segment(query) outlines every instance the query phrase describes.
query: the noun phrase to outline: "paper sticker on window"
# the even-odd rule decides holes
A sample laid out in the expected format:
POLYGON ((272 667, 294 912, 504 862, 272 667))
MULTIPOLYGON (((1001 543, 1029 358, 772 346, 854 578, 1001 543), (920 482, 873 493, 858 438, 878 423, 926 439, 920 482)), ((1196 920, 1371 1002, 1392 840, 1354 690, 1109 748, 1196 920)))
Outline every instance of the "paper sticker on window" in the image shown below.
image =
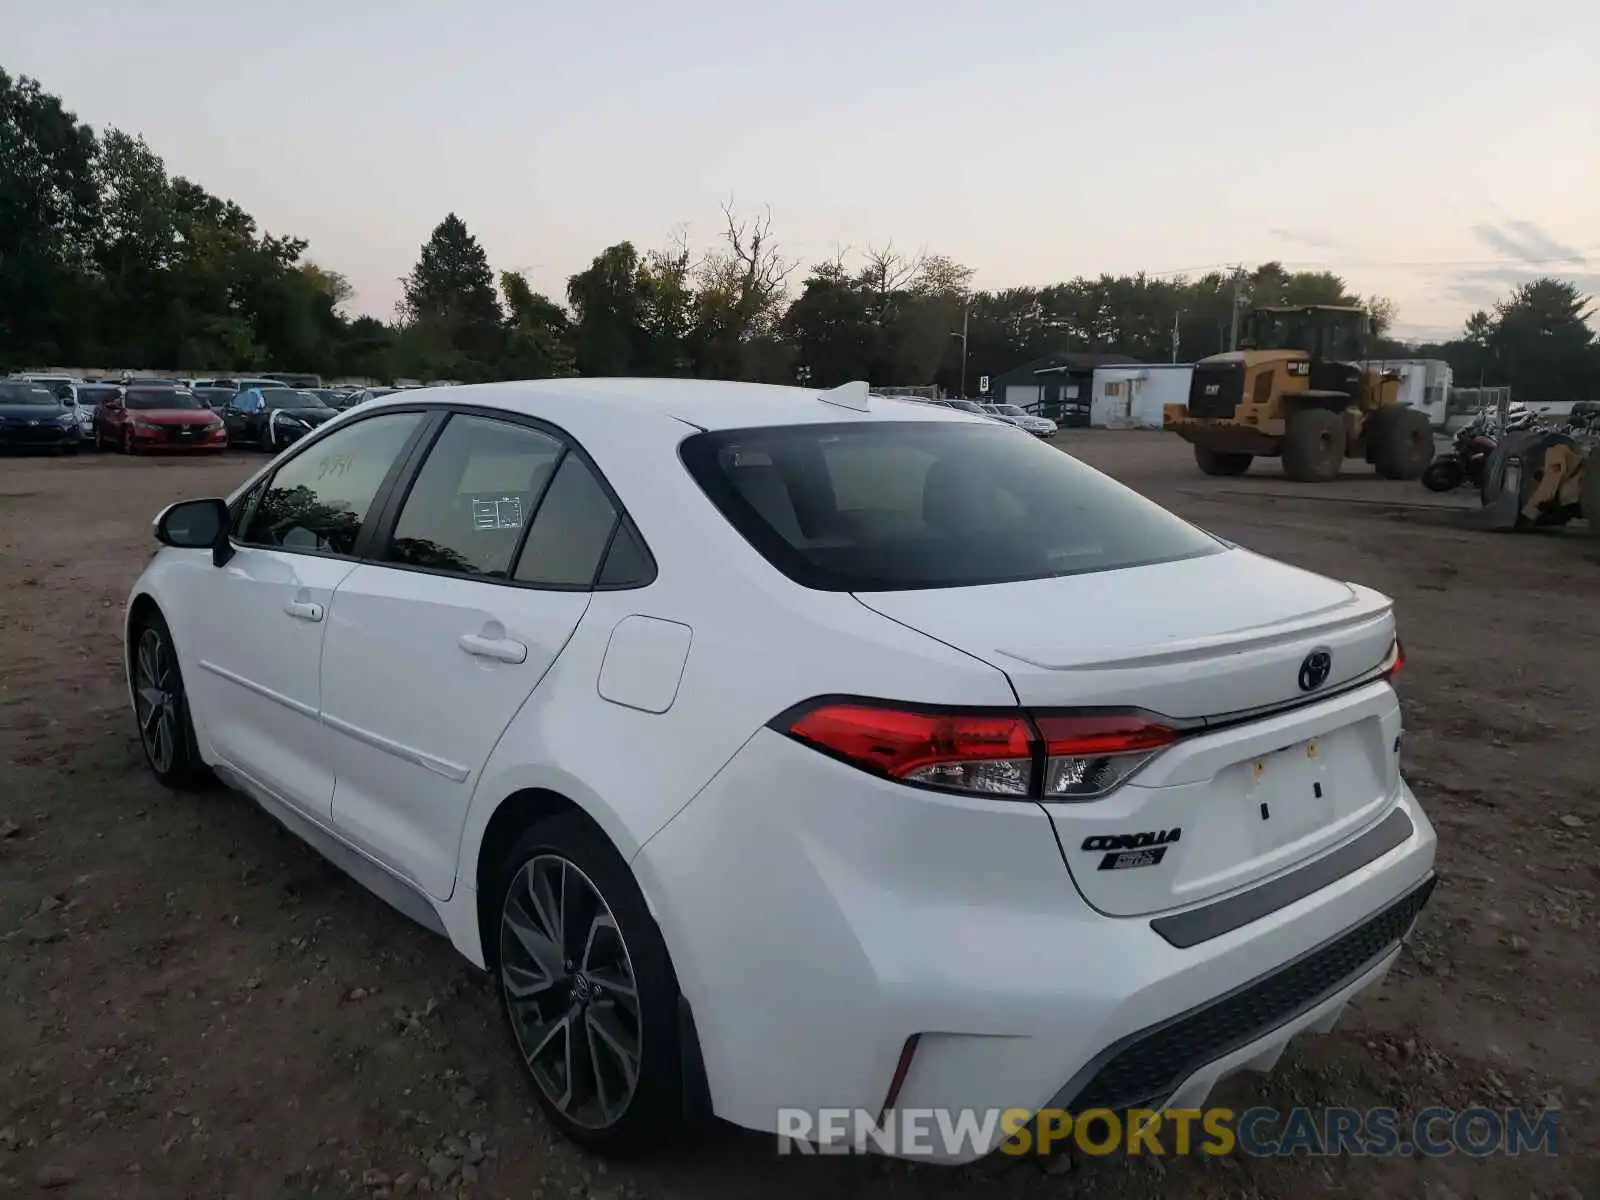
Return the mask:
POLYGON ((520 529, 523 522, 522 501, 516 496, 474 498, 472 502, 472 517, 474 528, 481 531, 520 529))

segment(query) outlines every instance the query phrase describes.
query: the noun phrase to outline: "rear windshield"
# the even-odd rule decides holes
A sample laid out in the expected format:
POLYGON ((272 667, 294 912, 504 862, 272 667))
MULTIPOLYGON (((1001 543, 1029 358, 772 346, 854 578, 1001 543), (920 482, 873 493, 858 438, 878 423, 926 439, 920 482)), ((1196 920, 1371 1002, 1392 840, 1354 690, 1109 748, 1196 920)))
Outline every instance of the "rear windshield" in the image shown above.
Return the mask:
POLYGON ((276 388, 264 388, 259 390, 266 410, 282 409, 310 409, 326 407, 316 396, 308 392, 296 389, 276 388))
POLYGON ((130 387, 126 390, 125 401, 126 408, 130 410, 155 410, 194 409, 202 407, 192 394, 186 390, 167 388, 130 387))
POLYGON ((685 440, 680 453, 691 474, 730 523, 779 570, 805 587, 840 591, 884 591, 981 585, 1134 567, 1221 551, 1221 543, 1146 499, 1061 452, 1006 426, 909 421, 779 427, 702 433, 685 440))

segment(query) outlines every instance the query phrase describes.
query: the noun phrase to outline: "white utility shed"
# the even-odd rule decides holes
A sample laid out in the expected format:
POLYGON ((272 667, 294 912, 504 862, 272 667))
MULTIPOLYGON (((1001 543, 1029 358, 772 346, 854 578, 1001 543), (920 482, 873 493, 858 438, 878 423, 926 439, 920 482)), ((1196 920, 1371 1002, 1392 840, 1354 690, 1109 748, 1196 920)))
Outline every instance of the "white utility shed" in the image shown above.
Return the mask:
POLYGON ((1097 368, 1093 375, 1090 415, 1090 424, 1095 427, 1161 429, 1163 424, 1163 409, 1168 404, 1186 404, 1193 371, 1193 364, 1148 364, 1133 366, 1112 366, 1097 368))
POLYGON ((1449 363, 1436 359, 1377 360, 1367 364, 1371 369, 1396 373, 1399 377, 1399 401, 1426 412, 1434 429, 1444 429, 1447 421, 1450 392, 1453 384, 1453 373, 1449 363))

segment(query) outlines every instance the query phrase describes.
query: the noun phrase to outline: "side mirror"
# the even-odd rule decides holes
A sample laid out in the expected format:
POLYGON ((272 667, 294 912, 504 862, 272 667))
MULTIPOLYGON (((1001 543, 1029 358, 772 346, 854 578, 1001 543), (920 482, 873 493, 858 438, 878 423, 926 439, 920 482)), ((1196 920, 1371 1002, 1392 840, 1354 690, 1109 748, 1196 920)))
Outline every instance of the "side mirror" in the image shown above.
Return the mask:
POLYGON ((230 515, 225 501, 216 497, 178 502, 161 511, 154 523, 155 538, 163 545, 177 548, 212 549, 214 565, 223 566, 233 555, 233 548, 229 538, 230 515))
POLYGON ((75 396, 70 393, 66 393, 60 397, 61 401, 66 407, 73 408, 77 408, 79 403, 75 396))

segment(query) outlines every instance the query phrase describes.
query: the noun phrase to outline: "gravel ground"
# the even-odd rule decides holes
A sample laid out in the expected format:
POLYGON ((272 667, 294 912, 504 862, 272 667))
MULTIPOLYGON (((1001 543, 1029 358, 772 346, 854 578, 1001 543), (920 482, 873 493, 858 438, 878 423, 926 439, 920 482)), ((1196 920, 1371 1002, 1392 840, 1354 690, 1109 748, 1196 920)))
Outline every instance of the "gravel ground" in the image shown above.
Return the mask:
POLYGON ((144 775, 119 673, 120 616, 127 589, 153 549, 148 521, 169 500, 229 491, 259 460, 8 459, 0 465, 0 1079, 0 1195, 247 1197, 465 1195, 527 1198, 903 1196, 908 1198, 1117 1196, 1600 1199, 1595 1123, 1600 750, 1587 734, 1600 706, 1600 625, 1593 618, 1599 556, 1582 523, 1553 536, 1483 534, 1414 484, 1384 483, 1361 473, 1324 488, 1290 486, 1271 469, 1224 481, 1200 478, 1181 442, 1156 434, 1080 433, 1059 438, 1065 447, 1221 535, 1302 566, 1371 585, 1396 598, 1409 658, 1403 681, 1407 774, 1439 827, 1441 884, 1411 946, 1379 994, 1351 1010, 1336 1033, 1299 1042, 1271 1076, 1237 1076, 1216 1099, 1230 1104, 1561 1107, 1559 1155, 1515 1159, 1117 1159, 995 1160, 955 1171, 880 1160, 775 1158, 771 1139, 729 1130, 650 1165, 600 1166, 551 1136, 502 1040, 489 986, 446 945, 364 893, 236 794, 170 795, 144 775))

